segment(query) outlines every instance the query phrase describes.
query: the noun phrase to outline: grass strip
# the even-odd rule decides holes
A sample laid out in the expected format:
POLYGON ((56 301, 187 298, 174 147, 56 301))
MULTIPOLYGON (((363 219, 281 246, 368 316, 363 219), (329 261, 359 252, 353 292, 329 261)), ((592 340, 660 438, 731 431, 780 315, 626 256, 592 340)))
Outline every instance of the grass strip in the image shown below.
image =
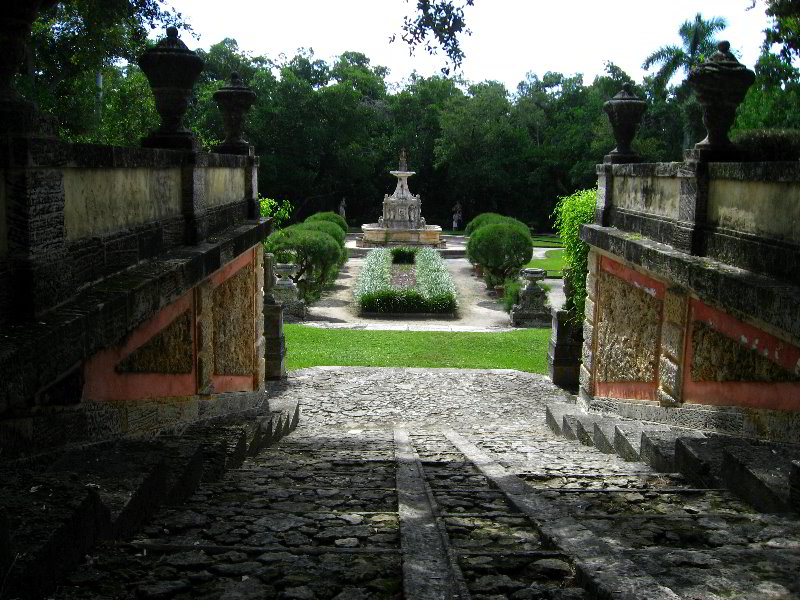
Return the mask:
POLYGON ((563 271, 565 265, 564 250, 562 249, 558 249, 554 250, 548 250, 545 254, 545 258, 541 259, 533 259, 526 264, 525 267, 540 268, 549 271, 563 271))
POLYGON ((284 328, 287 349, 286 363, 289 370, 315 366, 421 367, 426 368, 494 368, 511 369, 542 374, 547 374, 547 357, 550 329, 524 329, 499 333, 400 331, 380 331, 318 328, 286 324, 284 328))

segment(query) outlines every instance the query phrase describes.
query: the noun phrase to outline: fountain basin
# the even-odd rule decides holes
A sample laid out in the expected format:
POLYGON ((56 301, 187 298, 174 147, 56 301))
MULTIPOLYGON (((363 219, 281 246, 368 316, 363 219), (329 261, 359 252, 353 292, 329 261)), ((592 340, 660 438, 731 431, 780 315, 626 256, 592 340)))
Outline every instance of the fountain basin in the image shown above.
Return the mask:
POLYGON ((446 248, 446 242, 440 238, 442 227, 435 225, 426 225, 421 228, 402 228, 394 227, 388 228, 376 223, 362 225, 363 236, 356 241, 357 246, 367 248, 408 245, 409 246, 425 246, 439 248, 446 248))

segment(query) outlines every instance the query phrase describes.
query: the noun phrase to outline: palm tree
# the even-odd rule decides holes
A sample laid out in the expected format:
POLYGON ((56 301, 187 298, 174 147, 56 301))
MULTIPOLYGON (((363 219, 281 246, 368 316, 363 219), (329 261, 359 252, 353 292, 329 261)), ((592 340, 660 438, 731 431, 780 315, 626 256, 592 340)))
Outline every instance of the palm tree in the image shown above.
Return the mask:
POLYGON ((699 12, 693 21, 686 20, 681 26, 679 32, 683 47, 673 45, 663 46, 647 56, 642 66, 647 71, 654 65, 660 65, 654 79, 654 88, 663 91, 671 78, 681 69, 688 75, 691 69, 701 63, 715 51, 716 45, 714 34, 724 29, 728 25, 723 17, 714 17, 709 20, 704 20, 699 12))

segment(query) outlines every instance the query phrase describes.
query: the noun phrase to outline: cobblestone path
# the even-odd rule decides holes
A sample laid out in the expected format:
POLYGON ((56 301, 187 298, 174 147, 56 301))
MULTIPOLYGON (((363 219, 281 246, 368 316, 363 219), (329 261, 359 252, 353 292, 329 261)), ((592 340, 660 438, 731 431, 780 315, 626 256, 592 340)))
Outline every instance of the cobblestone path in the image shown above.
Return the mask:
POLYGON ((314 368, 293 373, 288 382, 273 390, 273 403, 302 400, 302 423, 294 433, 214 484, 204 484, 185 506, 165 509, 131 543, 102 546, 59 590, 57 598, 296 598, 524 599, 639 598, 647 599, 800 598, 800 523, 791 517, 757 514, 725 491, 693 488, 677 475, 655 473, 649 468, 557 437, 545 426, 545 405, 565 398, 545 377, 509 371, 342 368, 314 368))

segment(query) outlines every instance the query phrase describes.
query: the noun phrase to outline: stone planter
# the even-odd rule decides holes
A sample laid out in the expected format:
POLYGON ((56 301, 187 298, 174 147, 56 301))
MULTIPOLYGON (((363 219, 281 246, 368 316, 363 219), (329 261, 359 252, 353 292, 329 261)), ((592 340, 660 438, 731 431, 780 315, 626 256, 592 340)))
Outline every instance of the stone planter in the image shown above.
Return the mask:
POLYGON ((612 127, 617 146, 604 158, 604 162, 613 164, 639 162, 639 156, 631 149, 631 144, 643 115, 647 107, 647 103, 633 95, 631 83, 625 83, 621 91, 610 100, 604 103, 604 109, 607 114, 612 127))
POLYGON ((256 95, 251 89, 244 85, 238 73, 233 72, 231 76, 230 83, 215 92, 212 96, 218 105, 223 116, 223 121, 226 135, 225 140, 214 148, 216 153, 250 155, 253 148, 243 136, 243 123, 245 115, 255 101, 256 95))
POLYGON ((550 326, 551 316, 546 291, 536 283, 546 277, 546 271, 538 268, 524 268, 519 273, 525 281, 525 286, 520 292, 519 303, 513 306, 510 313, 511 320, 513 327, 546 327, 550 326))

